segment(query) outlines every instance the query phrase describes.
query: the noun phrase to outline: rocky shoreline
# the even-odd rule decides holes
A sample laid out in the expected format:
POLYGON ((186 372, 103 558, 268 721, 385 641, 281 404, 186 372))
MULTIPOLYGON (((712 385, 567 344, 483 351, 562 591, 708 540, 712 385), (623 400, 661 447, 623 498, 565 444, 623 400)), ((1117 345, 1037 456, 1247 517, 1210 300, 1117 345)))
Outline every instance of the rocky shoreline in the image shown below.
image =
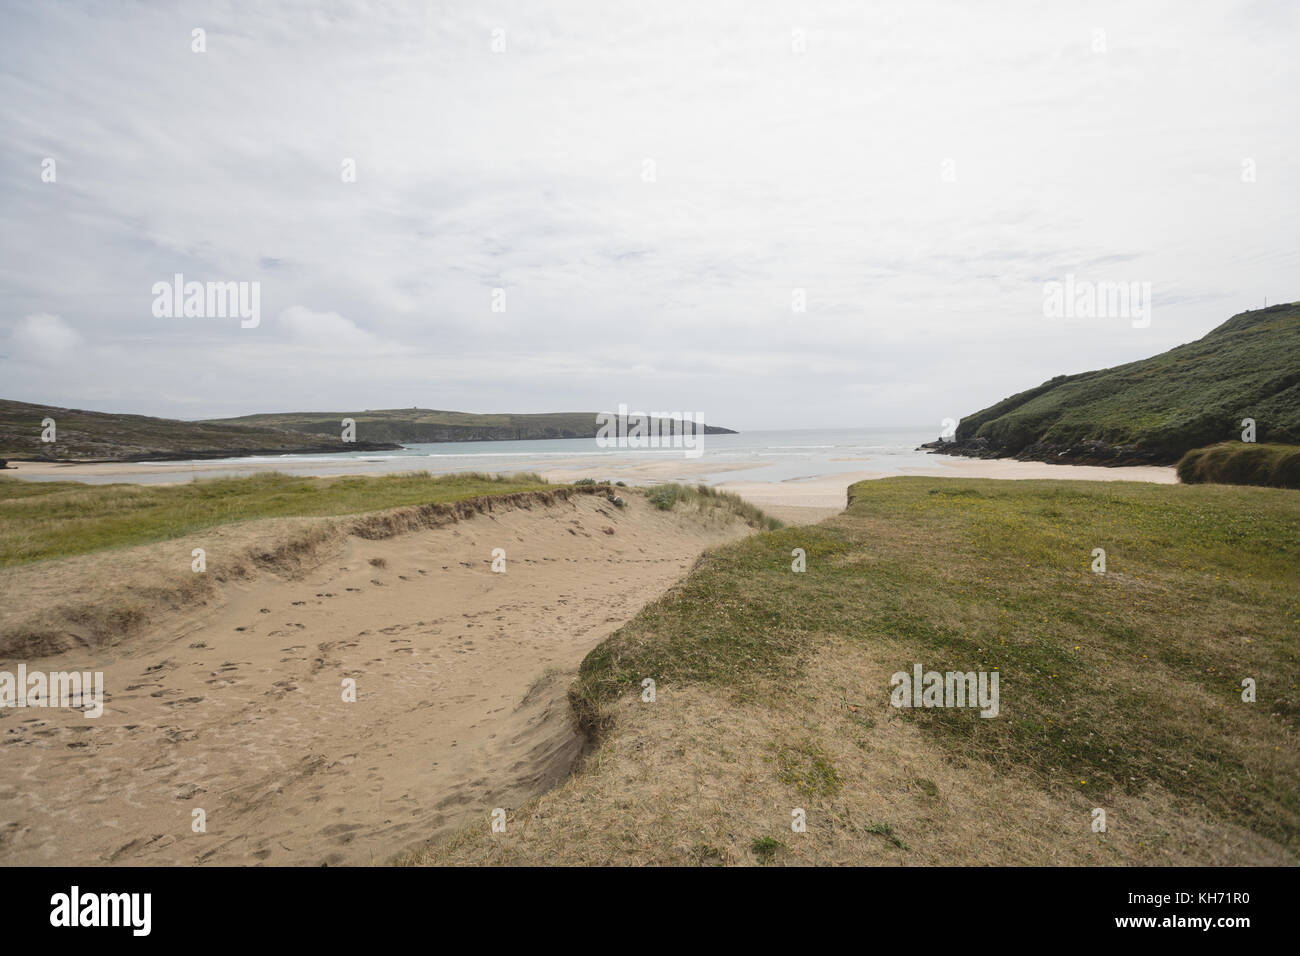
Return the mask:
POLYGON ((1144 465, 1174 465, 1182 455, 1166 449, 1142 448, 1136 445, 1113 445, 1102 441, 1088 440, 1066 445, 1037 442, 1017 450, 996 446, 987 437, 978 437, 970 439, 938 440, 918 446, 932 453, 987 459, 1009 458, 1015 460, 1060 464, 1117 467, 1144 465))

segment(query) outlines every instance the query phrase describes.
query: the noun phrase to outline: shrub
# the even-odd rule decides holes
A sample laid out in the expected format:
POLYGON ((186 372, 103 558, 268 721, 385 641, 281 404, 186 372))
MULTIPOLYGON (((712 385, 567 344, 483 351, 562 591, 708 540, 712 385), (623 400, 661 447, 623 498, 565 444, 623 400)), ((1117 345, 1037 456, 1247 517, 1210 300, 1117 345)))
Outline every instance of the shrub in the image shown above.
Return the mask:
POLYGON ((778 850, 782 847, 782 843, 769 836, 754 839, 751 844, 751 849, 762 865, 771 861, 778 850))
POLYGON ((1262 444, 1239 442, 1227 442, 1196 449, 1186 453, 1177 465, 1178 479, 1184 483, 1212 483, 1266 486, 1288 488, 1300 488, 1300 446, 1275 444, 1262 444))
POLYGON ((670 485, 657 486, 649 492, 647 496, 651 503, 660 510, 671 510, 678 501, 677 487, 670 485))

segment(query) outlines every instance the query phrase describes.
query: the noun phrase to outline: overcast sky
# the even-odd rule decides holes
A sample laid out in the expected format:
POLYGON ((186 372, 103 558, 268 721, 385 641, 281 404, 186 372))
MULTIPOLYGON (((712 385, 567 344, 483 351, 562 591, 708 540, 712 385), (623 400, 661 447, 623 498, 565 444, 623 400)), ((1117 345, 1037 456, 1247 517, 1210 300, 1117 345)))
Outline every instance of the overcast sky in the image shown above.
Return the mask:
POLYGON ((277 411, 420 406, 471 411, 685 410, 735 428, 929 424, 960 417, 1047 378, 1142 358, 1198 337, 1240 310, 1300 298, 1300 4, 1284 0, 1089 3, 937 2, 367 3, 1 3, 0 12, 0 398, 186 418, 277 411), (260 326, 242 329, 238 319, 155 317, 152 286, 178 272, 189 281, 260 282, 260 326), (1043 284, 1072 274, 1078 281, 1151 283, 1154 309, 1146 329, 1122 318, 1045 318, 1043 284), (505 289, 505 312, 493 312, 493 289, 505 289), (795 289, 805 290, 807 311, 792 310, 795 289), (205 30, 206 52, 193 51, 195 28, 205 30), (355 160, 356 182, 344 182, 344 159, 355 160))

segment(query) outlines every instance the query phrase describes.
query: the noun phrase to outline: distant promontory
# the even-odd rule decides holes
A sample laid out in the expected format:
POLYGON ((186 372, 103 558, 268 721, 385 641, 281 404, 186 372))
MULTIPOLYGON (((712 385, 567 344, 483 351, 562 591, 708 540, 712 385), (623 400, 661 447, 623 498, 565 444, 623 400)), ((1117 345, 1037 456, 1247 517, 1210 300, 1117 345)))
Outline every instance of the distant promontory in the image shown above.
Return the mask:
MULTIPOLYGON (((0 399, 0 457, 16 461, 141 461, 204 459, 260 455, 309 454, 398 450, 405 444, 416 443, 594 438, 598 430, 596 412, 524 414, 477 414, 416 408, 381 410, 260 414, 227 419, 185 421, 139 415, 107 413, 0 399), (353 421, 354 442, 342 440, 344 418, 353 421)), ((735 433, 729 429, 706 424, 705 434, 735 433)))

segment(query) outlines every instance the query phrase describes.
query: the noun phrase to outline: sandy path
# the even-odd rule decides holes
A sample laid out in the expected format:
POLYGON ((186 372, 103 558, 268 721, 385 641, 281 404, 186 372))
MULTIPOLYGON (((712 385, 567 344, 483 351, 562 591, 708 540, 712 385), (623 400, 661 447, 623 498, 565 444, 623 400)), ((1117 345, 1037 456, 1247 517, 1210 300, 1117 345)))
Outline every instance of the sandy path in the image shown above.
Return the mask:
POLYGON ((745 526, 709 524, 701 516, 659 512, 634 495, 621 512, 594 495, 543 508, 486 514, 446 527, 375 541, 348 537, 342 551, 297 581, 271 576, 226 586, 220 603, 115 647, 26 662, 30 670, 103 670, 107 694, 104 716, 94 720, 68 709, 0 709, 0 864, 368 864, 477 820, 487 827, 493 807, 512 808, 567 775, 580 749, 564 694, 574 668, 591 648, 684 574, 704 547, 749 533, 745 526), (491 572, 493 548, 506 550, 506 574, 491 572), (207 833, 192 833, 192 810, 205 810, 207 833), (356 679, 357 701, 342 701, 343 678, 356 679))

